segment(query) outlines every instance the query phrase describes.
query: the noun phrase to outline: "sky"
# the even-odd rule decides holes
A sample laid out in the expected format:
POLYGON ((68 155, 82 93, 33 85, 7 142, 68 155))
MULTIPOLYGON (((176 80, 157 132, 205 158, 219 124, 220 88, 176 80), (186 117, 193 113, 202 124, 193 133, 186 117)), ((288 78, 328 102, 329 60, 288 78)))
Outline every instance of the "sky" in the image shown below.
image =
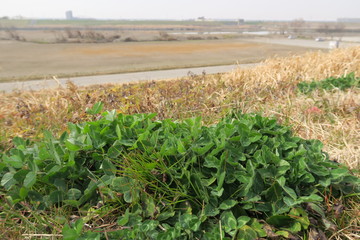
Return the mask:
POLYGON ((0 17, 5 16, 13 17, 18 16, 22 16, 28 18, 50 18, 65 19, 65 11, 72 10, 74 17, 85 18, 112 19, 175 19, 179 20, 192 19, 203 16, 210 19, 234 19, 257 20, 291 20, 301 18, 305 20, 323 20, 332 21, 338 18, 360 18, 360 0, 249 0, 0 0, 0 17))

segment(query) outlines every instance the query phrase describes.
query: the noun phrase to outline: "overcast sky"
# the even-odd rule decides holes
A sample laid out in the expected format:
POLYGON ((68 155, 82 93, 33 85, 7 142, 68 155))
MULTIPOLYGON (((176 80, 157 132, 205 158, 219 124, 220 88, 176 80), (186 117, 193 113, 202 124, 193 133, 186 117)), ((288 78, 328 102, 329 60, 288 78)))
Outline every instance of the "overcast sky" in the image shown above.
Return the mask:
POLYGON ((224 19, 244 18, 246 20, 290 20, 298 18, 302 18, 306 20, 335 20, 338 18, 360 18, 360 0, 0 0, 0 16, 21 16, 29 18, 65 18, 65 11, 72 10, 74 17, 112 19, 191 19, 203 16, 207 18, 224 19))

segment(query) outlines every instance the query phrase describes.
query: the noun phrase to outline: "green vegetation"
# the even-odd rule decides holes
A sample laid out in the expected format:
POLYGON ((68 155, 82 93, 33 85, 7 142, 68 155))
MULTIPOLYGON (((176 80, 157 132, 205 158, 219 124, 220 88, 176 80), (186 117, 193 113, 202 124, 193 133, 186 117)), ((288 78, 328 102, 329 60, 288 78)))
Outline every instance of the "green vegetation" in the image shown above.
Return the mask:
POLYGON ((55 138, 48 132, 44 132, 44 138, 36 144, 18 137, 13 140, 15 146, 7 153, 3 153, 0 171, 4 210, 1 217, 11 213, 11 209, 41 213, 56 208, 62 208, 63 222, 70 221, 66 217, 74 214, 80 216, 78 220, 64 226, 62 232, 65 239, 254 239, 259 237, 286 238, 292 239, 308 235, 306 231, 333 231, 333 224, 326 217, 324 196, 345 199, 358 194, 360 180, 354 176, 343 166, 329 159, 328 155, 322 151, 322 143, 317 140, 307 140, 294 136, 288 127, 278 125, 275 120, 256 115, 233 113, 211 126, 203 126, 200 118, 192 118, 181 121, 163 120, 152 120, 156 114, 143 114, 125 115, 110 111, 100 114, 102 104, 98 103, 86 111, 97 120, 75 124, 69 123, 69 132, 64 132, 60 138, 55 138), (113 230, 101 234, 97 222, 99 218, 113 221, 113 230), (310 219, 319 223, 315 226, 310 219))
POLYGON ((107 85, 79 88, 70 83, 64 88, 34 92, 21 91, 8 94, 0 94, 0 149, 1 154, 0 199, 0 230, 3 239, 69 239, 170 238, 217 239, 239 238, 280 239, 359 239, 360 213, 359 180, 351 174, 359 176, 359 117, 360 87, 353 87, 345 90, 317 91, 307 94, 299 94, 296 84, 341 75, 345 72, 354 72, 358 77, 360 62, 359 48, 348 48, 325 53, 319 52, 286 58, 269 59, 265 63, 250 69, 242 69, 223 75, 192 75, 179 80, 148 82, 139 84, 107 85), (261 113, 262 117, 250 114, 226 114, 232 111, 247 113, 261 113), (349 170, 334 161, 346 164, 349 170), (87 113, 83 109, 93 106, 87 113), (107 112, 100 114, 102 106, 107 112))
POLYGON ((25 27, 29 25, 31 21, 26 19, 0 19, 0 28, 6 28, 21 27, 25 27))
POLYGON ((339 88, 340 90, 344 90, 353 87, 360 87, 360 78, 356 78, 354 73, 350 73, 339 78, 334 77, 330 77, 320 81, 316 81, 314 80, 311 82, 299 82, 298 87, 299 91, 306 94, 318 89, 329 90, 331 90, 335 88, 339 88))

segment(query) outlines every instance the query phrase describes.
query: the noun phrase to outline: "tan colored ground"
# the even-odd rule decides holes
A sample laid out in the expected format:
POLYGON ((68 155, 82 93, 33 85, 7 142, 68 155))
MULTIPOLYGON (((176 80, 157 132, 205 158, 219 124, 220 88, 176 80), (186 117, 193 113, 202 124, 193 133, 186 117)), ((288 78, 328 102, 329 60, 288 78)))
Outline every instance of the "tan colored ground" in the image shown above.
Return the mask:
POLYGON ((20 79, 29 79, 46 78, 55 75, 59 77, 69 76, 116 73, 148 70, 202 66, 233 64, 237 62, 242 63, 257 62, 275 55, 280 56, 284 56, 309 50, 309 48, 294 47, 257 43, 250 43, 242 42, 238 39, 230 39, 226 40, 173 41, 149 42, 128 42, 106 43, 85 43, 43 44, 26 42, 4 41, 0 41, 0 81, 6 81, 20 79))
POLYGON ((193 41, 180 44, 176 43, 160 44, 156 43, 154 44, 150 43, 144 44, 127 44, 117 45, 115 48, 113 45, 101 46, 94 45, 92 46, 87 46, 74 49, 70 49, 71 54, 78 53, 82 55, 114 55, 133 56, 137 56, 151 54, 189 54, 199 52, 211 52, 231 50, 248 50, 257 46, 257 44, 250 43, 234 42, 228 43, 220 42, 201 42, 201 44, 193 41))

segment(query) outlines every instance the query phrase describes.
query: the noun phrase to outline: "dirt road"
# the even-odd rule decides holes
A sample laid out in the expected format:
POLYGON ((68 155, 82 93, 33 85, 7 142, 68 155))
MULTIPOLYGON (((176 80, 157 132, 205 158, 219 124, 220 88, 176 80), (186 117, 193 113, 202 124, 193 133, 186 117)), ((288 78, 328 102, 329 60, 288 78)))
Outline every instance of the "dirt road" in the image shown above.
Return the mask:
POLYGON ((253 66, 256 64, 243 64, 239 65, 233 65, 217 66, 209 67, 189 68, 169 70, 154 71, 140 72, 119 74, 103 75, 94 76, 74 77, 61 79, 45 80, 37 80, 20 82, 0 83, 0 91, 5 92, 9 92, 17 90, 38 90, 51 88, 55 88, 60 86, 64 87, 67 81, 71 81, 78 86, 84 86, 96 84, 117 83, 123 83, 136 82, 148 80, 157 80, 174 78, 178 78, 186 76, 190 74, 197 74, 197 75, 205 73, 210 74, 226 72, 230 71, 238 67, 244 68, 253 66))

